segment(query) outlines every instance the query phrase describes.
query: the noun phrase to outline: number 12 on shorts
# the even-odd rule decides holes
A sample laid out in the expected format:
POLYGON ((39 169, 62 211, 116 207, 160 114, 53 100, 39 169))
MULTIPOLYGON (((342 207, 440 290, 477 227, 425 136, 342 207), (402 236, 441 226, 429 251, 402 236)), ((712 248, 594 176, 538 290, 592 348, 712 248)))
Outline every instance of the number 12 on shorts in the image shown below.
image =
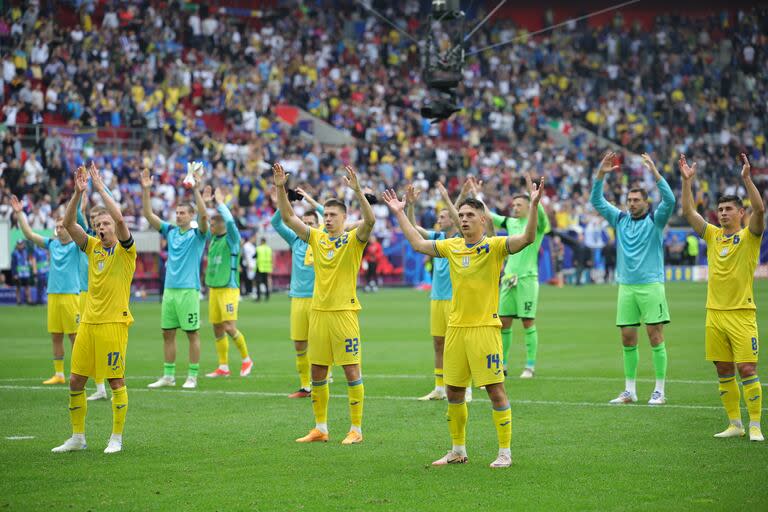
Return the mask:
POLYGON ((500 354, 496 353, 497 354, 490 354, 486 356, 487 362, 487 368, 491 370, 492 366, 493 364, 497 370, 500 366, 500 354))

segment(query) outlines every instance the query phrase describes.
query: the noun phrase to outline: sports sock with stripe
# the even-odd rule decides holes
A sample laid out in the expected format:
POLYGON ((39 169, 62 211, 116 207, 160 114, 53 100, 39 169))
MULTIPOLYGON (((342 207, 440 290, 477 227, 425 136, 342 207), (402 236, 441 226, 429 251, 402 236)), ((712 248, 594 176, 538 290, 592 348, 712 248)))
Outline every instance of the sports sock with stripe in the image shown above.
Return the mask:
POLYGON ((163 373, 164 377, 173 378, 175 378, 176 363, 169 363, 165 362, 163 366, 163 373))
POLYGON ((730 423, 742 427, 740 404, 740 391, 735 375, 721 375, 719 378, 719 389, 721 401, 726 411, 730 423))
POLYGON ((238 329, 232 339, 233 343, 234 343, 238 350, 242 359, 245 361, 249 360, 249 354, 246 342, 245 337, 238 329))
POLYGON ((760 382, 758 376, 754 375, 742 381, 744 399, 750 419, 750 426, 756 426, 760 428, 762 400, 762 391, 760 382))
POLYGON ((327 379, 321 381, 312 381, 312 395, 311 393, 312 408, 315 419, 317 429, 327 434, 327 419, 329 396, 329 388, 327 379))
POLYGON ((435 384, 435 388, 438 389, 444 389, 444 379, 443 368, 437 368, 437 366, 434 370, 435 384))
POLYGON ((229 343, 228 339, 226 335, 223 335, 215 340, 215 344, 217 355, 219 368, 224 369, 223 367, 227 367, 228 370, 228 355, 229 343))
POLYGON ((64 376, 64 362, 63 358, 54 358, 53 360, 54 370, 56 375, 59 376, 64 376))
POLYGON ((531 326, 531 327, 524 329, 527 358, 526 367, 531 369, 535 367, 537 357, 538 339, 537 329, 535 325, 531 326))
POLYGON ((199 373, 199 363, 190 363, 188 367, 188 376, 197 378, 199 373))
POLYGON ((350 416, 352 427, 359 432, 362 424, 363 409, 364 401, 364 387, 362 378, 355 381, 348 382, 348 395, 350 416))
POLYGON ((300 378, 300 385, 303 390, 310 390, 310 365, 306 349, 296 353, 295 365, 300 378))
POLYGON ((113 424, 112 434, 117 435, 122 435, 126 418, 128 405, 128 395, 126 386, 123 386, 113 391, 112 396, 113 424))
POLYGON ((460 402, 448 402, 447 418, 454 452, 465 454, 466 438, 466 426, 468 419, 468 410, 466 402, 463 400, 460 402))
POLYGON ((70 391, 69 410, 73 434, 84 434, 85 430, 85 420, 87 412, 87 404, 85 390, 75 391, 70 391))
POLYGON ((511 408, 508 403, 505 407, 495 408, 494 406, 492 414, 494 423, 497 433, 498 441, 500 449, 509 449, 511 445, 511 440, 512 428, 511 424, 512 420, 511 408))

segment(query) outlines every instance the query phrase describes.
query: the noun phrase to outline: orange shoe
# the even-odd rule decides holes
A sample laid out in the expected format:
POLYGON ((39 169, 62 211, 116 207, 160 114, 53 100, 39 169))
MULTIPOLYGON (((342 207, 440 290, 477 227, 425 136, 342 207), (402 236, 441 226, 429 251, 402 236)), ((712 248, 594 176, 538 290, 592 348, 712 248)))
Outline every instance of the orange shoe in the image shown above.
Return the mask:
POLYGON ((51 385, 63 384, 67 383, 64 376, 56 375, 53 376, 47 380, 43 381, 44 386, 45 385, 51 385))
POLYGON ((357 432, 353 430, 350 430, 345 438, 341 444, 345 445, 358 444, 362 442, 363 438, 362 434, 357 432))
POLYGON ((311 396, 311 390, 303 389, 305 388, 300 388, 299 390, 288 395, 288 398, 306 398, 311 396))
POLYGON ((249 376, 251 372, 253 367, 253 361, 249 359, 248 361, 244 361, 241 365, 240 376, 243 377, 249 376))
POLYGON ((205 375, 209 378, 230 377, 231 373, 229 370, 222 370, 221 368, 217 368, 216 370, 205 375))
POLYGON ((329 433, 324 433, 314 427, 306 436, 296 439, 296 442, 300 443, 323 442, 328 442, 329 438, 329 433))

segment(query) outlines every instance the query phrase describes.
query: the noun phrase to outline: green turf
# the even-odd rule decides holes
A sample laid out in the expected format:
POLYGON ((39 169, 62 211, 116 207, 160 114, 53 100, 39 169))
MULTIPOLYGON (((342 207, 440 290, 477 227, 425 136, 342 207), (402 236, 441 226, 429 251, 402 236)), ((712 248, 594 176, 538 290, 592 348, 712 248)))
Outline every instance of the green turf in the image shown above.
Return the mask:
MULTIPOLYGON (((256 361, 255 376, 213 381, 202 378, 199 391, 147 390, 146 385, 163 371, 158 304, 134 304, 135 323, 131 330, 128 357, 129 410, 123 452, 110 457, 103 454, 111 423, 109 403, 90 404, 87 419, 88 451, 54 456, 49 450, 69 437, 66 389, 39 386, 52 370, 43 308, 3 308, 0 317, 0 510, 531 510, 764 510, 768 499, 765 483, 768 447, 741 439, 715 440, 711 434, 726 426, 711 365, 703 360, 704 284, 672 284, 667 288, 673 322, 665 331, 669 353, 668 406, 605 406, 623 387, 618 331, 614 324, 616 288, 605 286, 558 289, 543 287, 539 309, 540 358, 536 380, 522 382, 517 377, 525 357, 520 324, 516 324, 513 345, 514 364, 507 387, 513 404, 513 469, 493 471, 486 466, 496 456, 496 439, 487 399, 476 389, 468 429, 469 465, 434 469, 428 465, 449 447, 444 403, 422 403, 412 399, 431 390, 432 353, 428 330, 428 294, 411 290, 388 290, 360 297, 365 309, 361 313, 366 394, 363 445, 346 447, 339 444, 348 427, 345 384, 338 369, 330 409, 331 442, 323 445, 299 445, 293 442, 313 425, 309 400, 289 400, 284 396, 298 387, 288 333, 288 300, 277 295, 270 304, 242 303, 240 324, 256 361), (7 440, 8 436, 35 436, 27 440, 7 440)), ((643 403, 653 390, 651 352, 642 335, 639 395, 643 403)), ((206 323, 201 373, 215 368, 215 354, 210 328, 206 323)), ((768 304, 768 281, 757 282, 757 304, 768 304)), ((179 379, 186 373, 186 340, 179 344, 179 379)), ((763 336, 768 328, 768 318, 762 317, 763 336)), ((233 347, 230 362, 238 363, 233 347)))

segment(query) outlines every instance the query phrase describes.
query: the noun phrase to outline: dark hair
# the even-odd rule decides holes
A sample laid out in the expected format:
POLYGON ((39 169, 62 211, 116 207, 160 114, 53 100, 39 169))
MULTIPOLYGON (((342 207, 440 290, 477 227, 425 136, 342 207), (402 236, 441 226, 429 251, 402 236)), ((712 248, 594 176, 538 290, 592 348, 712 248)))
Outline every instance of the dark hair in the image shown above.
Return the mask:
POLYGON ((332 198, 325 201, 324 206, 325 208, 332 207, 336 207, 340 208, 346 215, 347 209, 347 208, 344 202, 340 200, 335 198, 332 198))
POLYGON ((317 220, 319 217, 317 210, 313 209, 307 209, 302 215, 302 217, 311 216, 312 216, 317 220))
POLYGON ((108 211, 105 206, 97 205, 92 207, 90 211, 89 216, 100 215, 106 213, 108 214, 108 211))
POLYGON ((530 196, 526 193, 518 193, 512 196, 512 198, 513 200, 518 199, 524 199, 529 202, 530 202, 530 196))
POLYGON ((646 190, 642 188, 636 187, 629 189, 628 195, 631 193, 639 193, 645 201, 648 197, 648 194, 646 190))
POLYGON ((479 210, 484 212, 485 210, 484 204, 480 201, 474 198, 464 198, 459 205, 459 209, 464 206, 469 206, 474 209, 479 210))
POLYGON ((187 208, 190 214, 195 214, 196 212, 195 206, 192 203, 186 202, 179 205, 187 208))
POLYGON ((721 203, 732 202, 736 204, 740 208, 744 208, 743 202, 742 202, 741 198, 735 195, 720 195, 717 200, 717 205, 720 205, 721 203))

